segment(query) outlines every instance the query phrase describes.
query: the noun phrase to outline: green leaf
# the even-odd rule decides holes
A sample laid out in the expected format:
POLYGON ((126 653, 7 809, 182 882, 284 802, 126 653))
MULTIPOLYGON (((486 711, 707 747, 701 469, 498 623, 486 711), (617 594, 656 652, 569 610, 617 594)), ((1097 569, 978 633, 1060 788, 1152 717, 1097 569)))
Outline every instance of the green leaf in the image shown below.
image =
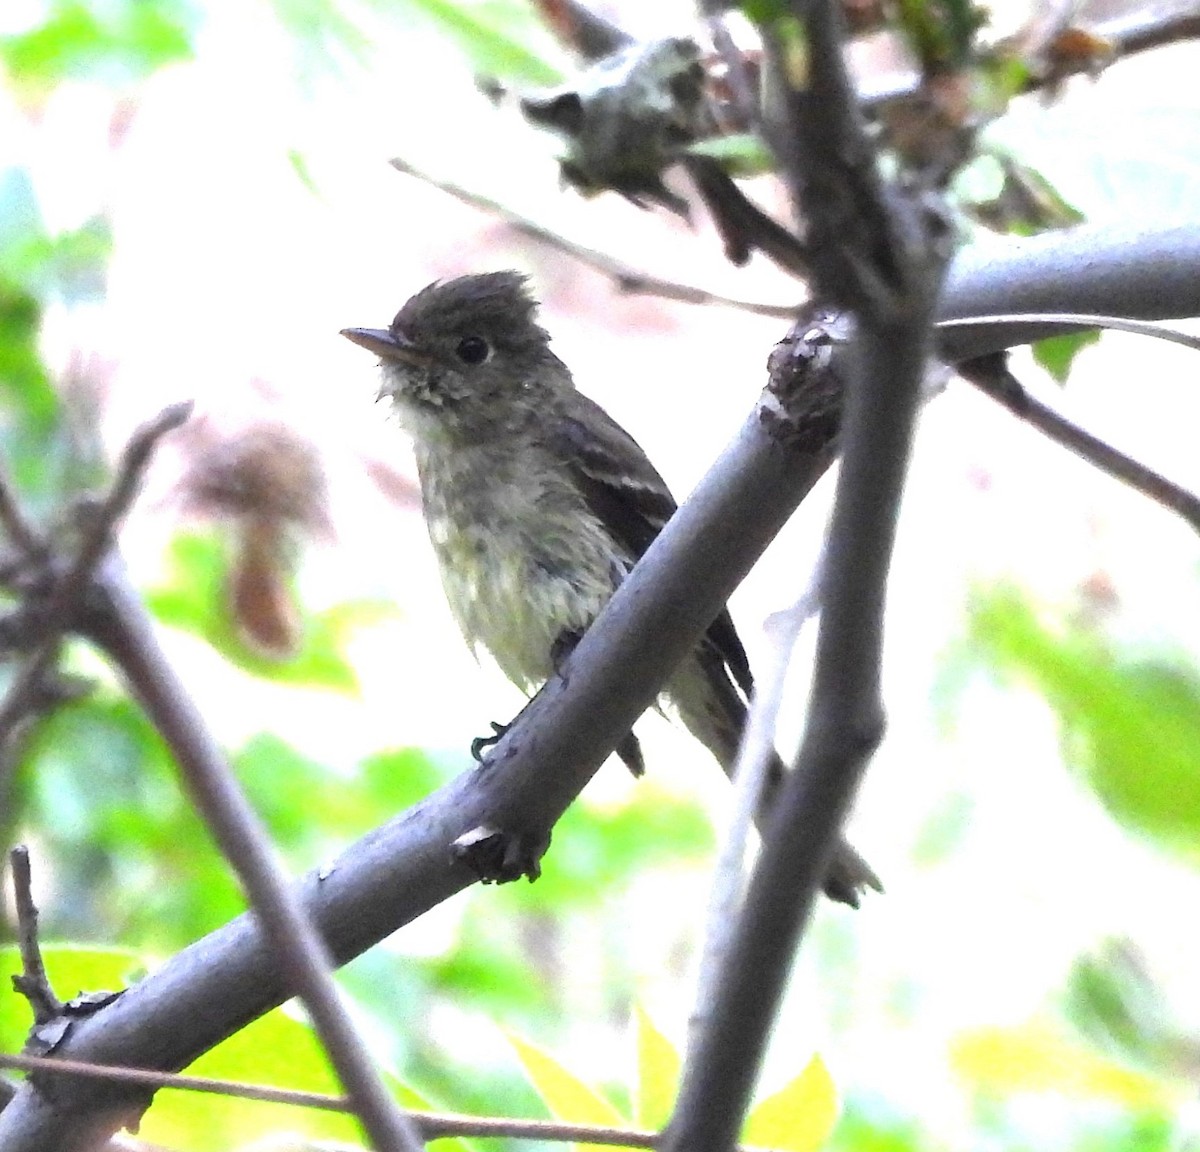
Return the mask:
POLYGON ((978 598, 971 610, 971 640, 1003 670, 1013 671, 1034 683, 1057 713, 1063 727, 1064 758, 1079 769, 1108 811, 1125 826, 1148 836, 1195 866, 1200 866, 1200 673, 1177 663, 1124 660, 1107 650, 1091 633, 1043 626, 1030 606, 1013 589, 1002 589, 978 598))
MULTIPOLYGON (((70 896, 48 904, 43 921, 60 935, 95 934, 163 952, 180 947, 243 911, 245 905, 239 886, 183 792, 166 745, 135 704, 103 684, 87 698, 58 711, 35 729, 16 777, 19 792, 13 803, 54 865, 57 888, 70 896)), ((389 751, 369 758, 353 778, 313 761, 274 735, 259 734, 232 756, 235 771, 278 846, 294 869, 308 868, 425 796, 440 783, 445 773, 418 750, 389 751)))
POLYGON ((743 1142, 751 1146, 774 1149, 778 1152, 815 1152, 826 1144, 836 1123, 839 1111, 837 1092, 828 1071, 819 1056, 814 1055, 803 1071, 780 1090, 759 1103, 750 1113, 743 1132, 743 1142))
POLYGON ((369 827, 422 800, 444 782, 447 772, 420 749, 405 748, 377 752, 365 759, 360 765, 356 777, 369 809, 366 815, 369 827))
POLYGON ((644 1008, 640 1004, 635 1007, 638 1060, 634 1112, 634 1120, 642 1128, 657 1130, 664 1128, 671 1115, 679 1084, 681 1062, 679 1054, 664 1034, 658 1030, 644 1008))
POLYGON ((110 239, 106 223, 95 219, 79 229, 53 238, 46 235, 29 174, 21 168, 0 169, 0 447, 23 506, 33 519, 41 519, 67 486, 77 487, 91 479, 78 453, 61 434, 62 405, 40 360, 38 345, 43 307, 52 300, 71 302, 93 298, 102 291, 110 239))
POLYGON ((530 1082, 541 1097, 553 1117, 565 1122, 609 1126, 624 1126, 626 1121, 608 1100, 578 1078, 549 1053, 530 1042, 509 1033, 508 1038, 515 1051, 530 1082))
POLYGON ((718 161, 726 172, 736 177, 751 177, 775 171, 776 165, 774 156, 755 133, 739 133, 701 140, 689 145, 686 151, 693 154, 710 157, 718 161))
POLYGON ((1059 385, 1065 384, 1076 356, 1083 348, 1097 343, 1100 337, 1100 332, 1095 330, 1064 334, 1050 337, 1034 342, 1032 350, 1035 361, 1052 376, 1059 385))
MULTIPOLYGON (((282 1130, 311 1139, 354 1141, 360 1132, 352 1117, 324 1111, 189 1092, 160 1092, 139 1126, 139 1137, 153 1144, 199 1152, 221 1152, 262 1140, 282 1130)), ((277 1009, 246 1027, 188 1066, 186 1074, 337 1096, 341 1089, 324 1053, 309 1027, 277 1009)))
MULTIPOLYGON (((140 1136, 148 1142, 195 1152, 223 1152, 287 1132, 305 1140, 356 1142, 360 1135, 356 1122, 347 1114, 180 1090, 160 1090, 141 1123, 140 1136)), ((191 1075, 335 1096, 341 1095, 340 1085, 311 1026, 279 1008, 258 1019, 193 1062, 184 1072, 191 1075)), ((53 990, 64 1001, 82 991, 118 991, 143 975, 143 962, 132 952, 114 949, 43 945, 43 953, 53 990)), ((0 949, 0 1050, 15 1052, 22 1048, 31 1021, 26 1001, 11 990, 8 975, 20 971, 20 956, 15 946, 0 949)), ((427 1096, 385 1072, 385 1083, 404 1108, 435 1111, 427 1096)), ((472 1145, 456 1138, 443 1138, 433 1143, 444 1152, 472 1152, 472 1145)))
POLYGON ((898 8, 901 29, 919 60, 925 73, 932 74, 949 69, 956 70, 968 64, 972 58, 974 34, 987 22, 987 11, 977 7, 968 0, 900 0, 898 8))
POLYGON ((739 6, 748 19, 760 26, 764 26, 787 17, 792 13, 787 0, 742 0, 739 6))
POLYGON ((841 1152, 928 1152, 929 1144, 926 1134, 912 1116, 899 1114, 876 1098, 860 1101, 850 1096, 844 1103, 842 1116, 835 1132, 832 1147, 841 1152))
POLYGON ((534 1020, 546 1011, 547 989, 539 981, 529 979, 529 957, 518 948, 474 932, 466 931, 456 945, 442 956, 419 962, 422 971, 439 994, 480 1011, 510 1019, 518 1015, 534 1020))
POLYGON ((565 66, 545 30, 536 18, 530 5, 507 0, 486 2, 458 0, 405 0, 406 6, 427 19, 458 47, 476 72, 501 79, 537 85, 552 85, 563 81, 565 66))
POLYGON ((60 485, 66 466, 66 450, 57 435, 62 410, 59 399, 41 362, 37 346, 42 307, 31 295, 7 285, 0 277, 0 405, 0 448, 24 509, 36 518, 47 511, 60 485))
POLYGON ((5 274, 42 303, 60 299, 69 304, 101 299, 105 293, 107 264, 111 250, 111 231, 107 220, 97 216, 77 229, 51 238, 32 232, 9 245, 4 253, 5 274))

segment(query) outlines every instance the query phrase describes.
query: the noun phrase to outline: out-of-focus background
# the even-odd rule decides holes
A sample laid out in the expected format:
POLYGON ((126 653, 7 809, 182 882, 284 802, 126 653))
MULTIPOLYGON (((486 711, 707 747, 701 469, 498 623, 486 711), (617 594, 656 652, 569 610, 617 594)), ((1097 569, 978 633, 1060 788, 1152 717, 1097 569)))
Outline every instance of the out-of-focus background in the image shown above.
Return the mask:
MULTIPOLYGON (((123 538, 128 560, 194 693, 296 872, 308 869, 469 765, 469 742, 522 703, 496 670, 467 652, 442 601, 405 439, 376 404, 373 360, 337 335, 342 326, 383 326, 409 295, 435 278, 512 266, 530 274, 557 349, 579 382, 638 438, 682 498, 749 412, 785 323, 733 310, 618 294, 604 277, 386 163, 395 156, 649 273, 751 300, 792 303, 797 286, 760 260, 733 270, 710 225, 559 187, 556 141, 483 92, 474 77, 498 74, 520 91, 571 72, 571 59, 520 0, 246 0, 8 0, 0 11, 0 444, 31 511, 48 517, 66 492, 97 483, 134 427, 172 400, 195 397, 196 417, 163 448, 123 538), (255 489, 282 495, 265 515, 255 489)), ((842 1100, 835 1149, 1180 1149, 1198 1146, 1193 1080, 1200 1057, 1200 783, 1200 544, 1185 524, 1053 446, 957 381, 923 415, 891 583, 886 676, 889 734, 867 777, 850 832, 887 885, 858 912, 822 905, 800 958, 764 1079, 765 1092, 821 1054, 842 1100)), ((460 1111, 543 1115, 509 1038, 527 1036, 626 1108, 635 1006, 682 1046, 708 879, 729 791, 708 755, 660 718, 642 721, 650 773, 640 783, 608 764, 560 826, 538 884, 466 892, 350 965, 340 978, 382 1060, 423 1097, 460 1111)), ((59 993, 126 980, 237 913, 242 898, 178 789, 167 753, 97 657, 82 647, 72 659, 95 689, 43 722, 28 740, 0 808, 6 843, 28 841, 59 993)), ((1092 222, 1194 215, 1200 168, 1199 48, 1183 43, 1018 103, 985 137, 1035 170, 1092 222)), ((1200 488, 1194 353, 1109 334, 1077 354, 1062 386, 1022 352, 1013 363, 1036 393, 1186 486, 1200 488)), ((147 1116, 143 1136, 181 1150, 227 1149, 276 1132, 347 1135, 340 1120, 249 1105, 163 1098, 147 1116)), ((764 620, 804 590, 830 502, 826 478, 731 602, 753 663, 766 654, 764 620)), ((279 1013, 256 1038, 230 1042, 196 1071, 310 1087, 329 1079, 279 1013)), ((606 4, 605 10, 637 36, 694 32, 689 4, 606 4)), ((28 1024, 23 1000, 0 999, 0 1032, 13 1052, 28 1024)), ((795 740, 802 720, 806 649, 800 646, 786 729, 795 740)), ((997 36, 1031 15, 1016 3, 992 11, 997 36)), ((780 216, 787 208, 768 178, 752 192, 780 216)), ((984 164, 970 173, 982 200, 995 173, 984 164)))

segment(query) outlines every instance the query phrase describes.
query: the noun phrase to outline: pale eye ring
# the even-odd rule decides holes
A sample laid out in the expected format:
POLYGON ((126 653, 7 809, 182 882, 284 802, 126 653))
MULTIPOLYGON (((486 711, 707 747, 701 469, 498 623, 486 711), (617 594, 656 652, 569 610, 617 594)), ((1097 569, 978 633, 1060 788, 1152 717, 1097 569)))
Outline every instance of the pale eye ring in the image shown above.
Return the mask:
POLYGON ((484 338, 474 335, 469 335, 460 340, 455 350, 456 356, 464 363, 471 366, 476 366, 483 363, 489 358, 491 351, 490 345, 484 338))

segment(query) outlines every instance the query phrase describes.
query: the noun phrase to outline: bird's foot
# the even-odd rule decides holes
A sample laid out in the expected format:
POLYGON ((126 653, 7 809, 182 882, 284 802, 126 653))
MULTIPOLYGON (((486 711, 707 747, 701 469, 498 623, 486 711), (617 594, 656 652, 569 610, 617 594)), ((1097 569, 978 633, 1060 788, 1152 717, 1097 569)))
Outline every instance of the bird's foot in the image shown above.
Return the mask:
POLYGON ((490 725, 493 731, 492 735, 473 738, 470 748, 471 755, 474 760, 481 763, 483 759, 484 752, 498 743, 508 731, 511 725, 492 721, 490 725))

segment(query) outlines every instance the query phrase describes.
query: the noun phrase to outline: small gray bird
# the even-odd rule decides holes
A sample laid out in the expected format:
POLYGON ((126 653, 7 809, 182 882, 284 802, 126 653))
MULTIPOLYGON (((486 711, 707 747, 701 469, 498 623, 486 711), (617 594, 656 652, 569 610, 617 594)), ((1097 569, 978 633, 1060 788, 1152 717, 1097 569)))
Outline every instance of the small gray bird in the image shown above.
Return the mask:
MULTIPOLYGON (((548 333, 535 321, 537 306, 520 274, 506 270, 432 284, 406 302, 387 329, 345 329, 342 335, 380 356, 383 382, 379 396, 388 398, 414 445, 426 520, 450 606, 471 649, 483 645, 514 684, 530 693, 547 681, 678 506, 667 486, 638 444, 602 408, 576 390, 569 368, 551 351, 548 333)), ((662 696, 690 731, 729 773, 742 735, 752 679, 748 661, 728 611, 721 611, 694 652, 668 681, 662 696)), ((841 843, 824 887, 831 898, 856 906, 861 889, 880 885, 867 863, 845 842, 841 843)), ((631 732, 616 750, 636 776, 644 770, 639 744, 631 732)), ((785 769, 777 762, 772 773, 777 784, 785 769)))

